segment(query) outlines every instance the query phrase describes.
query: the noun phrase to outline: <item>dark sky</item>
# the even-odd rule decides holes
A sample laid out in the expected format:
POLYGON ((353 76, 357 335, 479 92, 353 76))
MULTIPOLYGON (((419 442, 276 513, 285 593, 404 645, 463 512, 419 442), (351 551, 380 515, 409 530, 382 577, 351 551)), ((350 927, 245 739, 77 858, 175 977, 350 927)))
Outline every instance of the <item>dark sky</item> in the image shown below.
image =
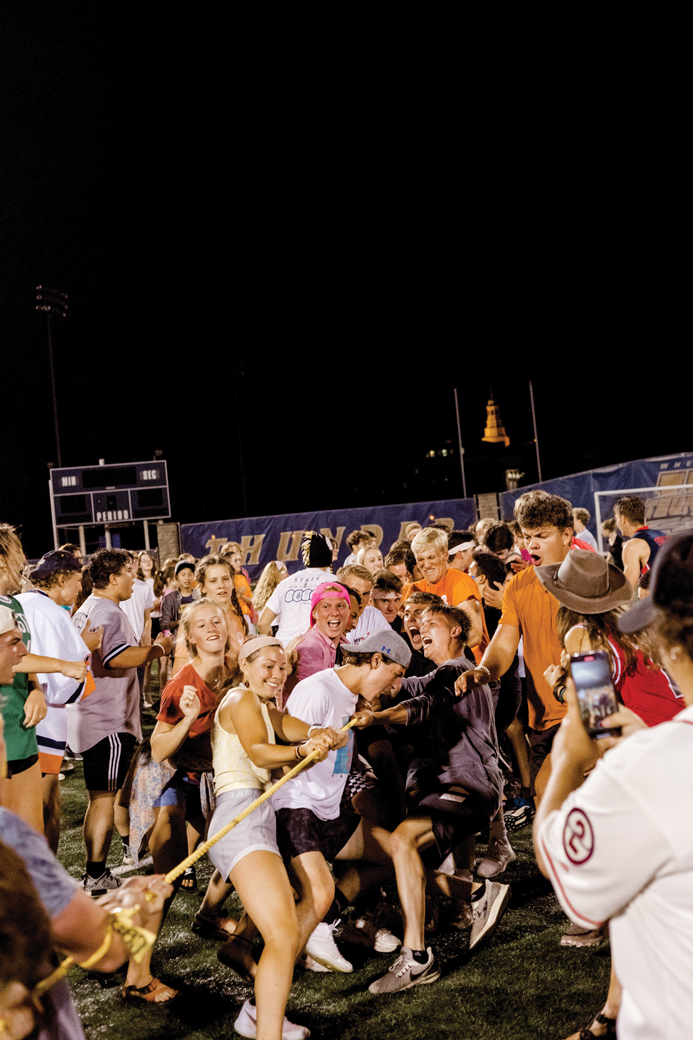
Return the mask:
POLYGON ((482 24, 452 12, 378 24, 315 11, 300 22, 294 12, 214 21, 211 9, 189 3, 149 4, 91 2, 4 4, 0 13, 0 333, 6 442, 0 457, 1 520, 21 525, 28 555, 44 552, 51 540, 46 463, 56 460, 45 323, 33 310, 37 283, 69 292, 69 318, 53 329, 63 465, 148 459, 159 449, 168 461, 174 519, 187 522, 243 515, 237 434, 240 422, 249 515, 460 496, 458 461, 431 468, 424 453, 456 439, 453 385, 460 394, 470 493, 500 489, 494 462, 479 453, 490 386, 512 441, 507 460, 536 480, 527 382, 533 379, 544 477, 691 448, 688 432, 690 327, 687 320, 689 208, 685 155, 683 58, 656 41, 677 39, 677 26, 640 22, 626 3, 603 12, 497 13, 482 24))

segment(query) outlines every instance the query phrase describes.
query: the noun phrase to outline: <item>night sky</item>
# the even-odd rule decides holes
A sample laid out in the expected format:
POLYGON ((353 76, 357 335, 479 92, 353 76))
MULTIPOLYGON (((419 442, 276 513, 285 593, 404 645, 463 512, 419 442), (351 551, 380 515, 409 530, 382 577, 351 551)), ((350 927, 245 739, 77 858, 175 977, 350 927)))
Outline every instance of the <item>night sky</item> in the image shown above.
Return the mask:
POLYGON ((460 396, 469 493, 504 489, 498 474, 508 463, 536 481, 528 381, 534 384, 543 476, 548 478, 597 466, 689 449, 690 350, 687 175, 683 59, 656 41, 676 39, 678 26, 641 23, 626 3, 595 14, 578 10, 531 15, 499 9, 483 24, 450 12, 377 25, 368 11, 263 12, 252 21, 228 13, 222 26, 205 6, 186 4, 5 3, 0 14, 0 319, 5 443, 0 460, 1 519, 19 526, 31 557, 52 547, 46 463, 56 461, 45 319, 34 312, 36 284, 69 292, 69 317, 53 325, 63 466, 145 460, 160 450, 169 463, 173 517, 181 523, 242 516, 239 429, 249 516, 461 496, 458 456, 431 463, 425 453, 456 444, 453 386, 460 396), (511 442, 505 459, 482 448, 486 401, 491 387, 511 442))

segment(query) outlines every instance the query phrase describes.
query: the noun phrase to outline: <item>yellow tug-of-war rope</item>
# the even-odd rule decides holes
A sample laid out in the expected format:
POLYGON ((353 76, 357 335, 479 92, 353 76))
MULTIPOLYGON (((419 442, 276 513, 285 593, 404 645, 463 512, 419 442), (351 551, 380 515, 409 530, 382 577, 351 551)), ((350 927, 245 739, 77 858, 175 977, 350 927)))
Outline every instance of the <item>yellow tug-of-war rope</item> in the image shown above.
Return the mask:
MULTIPOLYGON (((316 759, 319 753, 317 749, 302 760, 217 833, 199 845, 196 850, 165 875, 165 881, 170 884, 207 853, 209 849, 276 792, 282 786, 299 773, 316 759)), ((156 936, 146 930, 132 926, 130 918, 139 908, 133 907, 125 911, 120 911, 121 919, 114 915, 108 914, 107 933, 103 945, 93 956, 79 966, 88 969, 100 959, 110 944, 113 930, 119 932, 138 963, 142 958, 146 950, 154 945, 156 936)), ((65 975, 75 963, 74 958, 66 957, 52 974, 37 984, 33 992, 38 997, 65 975)), ((342 733, 352 728, 357 720, 353 719, 340 729, 342 733)), ((154 893, 145 893, 145 899, 149 901, 155 899, 154 893)))
MULTIPOLYGON (((199 845, 187 858, 166 874, 165 881, 170 884, 207 853, 207 851, 257 808, 266 801, 282 786, 315 760, 319 752, 315 750, 303 759, 284 776, 256 799, 243 811, 214 835, 199 845)), ((344 733, 351 728, 357 720, 353 719, 339 730, 344 733)))

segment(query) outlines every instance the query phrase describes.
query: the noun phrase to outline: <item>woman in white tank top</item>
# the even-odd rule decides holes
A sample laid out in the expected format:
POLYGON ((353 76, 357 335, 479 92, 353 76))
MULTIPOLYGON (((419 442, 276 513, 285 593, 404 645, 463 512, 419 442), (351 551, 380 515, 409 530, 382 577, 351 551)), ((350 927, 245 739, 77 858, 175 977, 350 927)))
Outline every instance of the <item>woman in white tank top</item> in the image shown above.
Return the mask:
MULTIPOLYGON (((319 751, 318 761, 324 759, 331 749, 345 745, 346 735, 332 729, 318 729, 279 711, 275 705, 286 678, 286 661, 282 643, 266 635, 245 642, 238 656, 244 683, 226 693, 215 716, 212 741, 217 807, 208 829, 213 835, 257 798, 272 783, 271 772, 283 766, 292 766, 315 750, 319 751), (290 745, 276 745, 275 734, 290 745)), ((274 811, 266 801, 210 850, 210 857, 218 871, 235 886, 246 911, 264 937, 264 950, 255 970, 255 1004, 247 1000, 234 1026, 243 1035, 256 1035, 261 1040, 280 1040, 283 1030, 298 1038, 310 1035, 308 1030, 291 1024, 283 1017, 298 951, 298 929, 293 894, 276 841, 274 811)), ((230 951, 233 944, 243 940, 234 936, 218 951, 220 961, 233 964, 237 959, 230 951)))

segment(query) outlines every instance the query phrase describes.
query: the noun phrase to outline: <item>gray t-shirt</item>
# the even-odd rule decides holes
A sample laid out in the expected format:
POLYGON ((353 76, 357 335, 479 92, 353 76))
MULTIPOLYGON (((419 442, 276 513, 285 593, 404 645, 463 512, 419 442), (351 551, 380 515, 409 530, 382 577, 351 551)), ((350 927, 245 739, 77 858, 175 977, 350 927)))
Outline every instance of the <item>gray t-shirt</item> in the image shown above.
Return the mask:
POLYGON ((81 753, 113 734, 126 732, 132 734, 138 741, 142 739, 140 716, 140 695, 136 668, 114 669, 108 667, 109 662, 128 647, 137 647, 139 642, 128 619, 116 603, 108 599, 92 595, 82 605, 73 618, 74 623, 81 633, 89 619, 92 629, 103 626, 102 647, 91 654, 95 689, 78 703, 67 706, 68 724, 68 744, 72 750, 81 753))

